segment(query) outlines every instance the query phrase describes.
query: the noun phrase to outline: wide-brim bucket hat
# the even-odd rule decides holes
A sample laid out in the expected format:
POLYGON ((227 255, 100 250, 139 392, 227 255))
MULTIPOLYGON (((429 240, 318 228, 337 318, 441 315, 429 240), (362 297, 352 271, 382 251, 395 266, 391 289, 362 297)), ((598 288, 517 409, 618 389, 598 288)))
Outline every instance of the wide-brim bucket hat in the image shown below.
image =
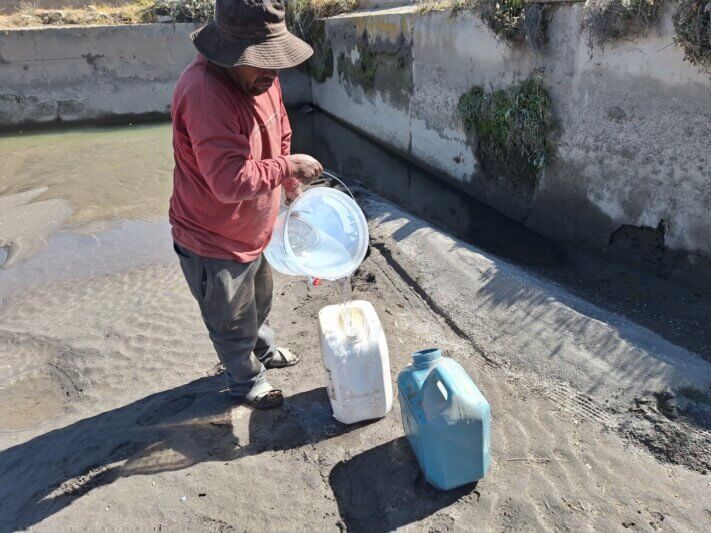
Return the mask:
POLYGON ((285 9, 283 0, 216 0, 215 11, 215 19, 190 35, 196 49, 214 63, 227 67, 247 65, 267 69, 281 69, 294 67, 306 61, 313 53, 311 46, 288 31, 285 21, 285 9))

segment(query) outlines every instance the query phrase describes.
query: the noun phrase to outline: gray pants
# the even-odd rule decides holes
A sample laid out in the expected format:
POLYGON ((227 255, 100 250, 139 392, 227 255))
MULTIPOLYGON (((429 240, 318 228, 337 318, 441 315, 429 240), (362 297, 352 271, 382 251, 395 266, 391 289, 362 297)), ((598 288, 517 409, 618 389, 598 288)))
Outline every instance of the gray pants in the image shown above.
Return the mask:
POLYGON ((243 398, 253 387, 266 382, 266 366, 276 352, 273 332, 265 322, 271 309, 273 285, 271 269, 263 256, 250 263, 241 263, 231 260, 224 260, 202 257, 174 243, 174 248, 180 260, 181 267, 191 292, 199 304, 203 319, 218 356, 225 368, 230 394, 243 398))

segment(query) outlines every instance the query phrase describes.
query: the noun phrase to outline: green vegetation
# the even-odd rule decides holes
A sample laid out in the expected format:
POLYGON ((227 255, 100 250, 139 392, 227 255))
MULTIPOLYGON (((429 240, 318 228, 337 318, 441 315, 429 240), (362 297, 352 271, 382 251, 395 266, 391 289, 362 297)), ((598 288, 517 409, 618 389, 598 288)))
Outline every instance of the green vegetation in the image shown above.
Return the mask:
POLYGON ((681 0, 673 15, 673 21, 675 29, 675 42, 684 50, 686 60, 707 72, 711 72, 711 2, 707 0, 681 0))
POLYGON ((519 42, 525 40, 525 32, 524 25, 526 4, 524 0, 481 0, 480 7, 481 18, 494 33, 506 39, 519 42))
POLYGON ((433 12, 444 11, 450 11, 454 13, 458 11, 463 11, 465 10, 474 11, 478 5, 478 0, 417 0, 417 12, 421 14, 425 14, 433 12))
POLYGON ((589 31, 590 37, 590 44, 601 44, 628 36, 637 36, 644 35, 657 21, 664 0, 596 0, 586 3, 583 27, 589 31))
POLYGON ((158 17, 169 17, 175 22, 205 22, 214 19, 214 0, 156 0, 149 12, 154 20, 158 20, 158 17))
POLYGON ((519 179, 535 184, 539 173, 550 157, 550 151, 546 137, 553 124, 550 99, 540 79, 533 77, 522 81, 505 89, 486 91, 477 85, 460 97, 458 108, 467 132, 477 138, 478 155, 486 170, 494 168, 519 179))
POLYGON ((530 3, 523 0, 418 0, 418 12, 424 14, 439 11, 450 11, 454 13, 461 11, 470 11, 478 13, 484 23, 498 36, 512 42, 520 43, 527 41, 535 48, 540 48, 545 42, 543 23, 543 5, 530 3))
POLYGON ((291 31, 297 35, 305 39, 309 39, 312 33, 315 23, 320 19, 326 18, 353 11, 358 8, 359 0, 289 0, 287 3, 287 23, 291 31))
POLYGON ((320 83, 324 82, 333 75, 333 68, 334 58, 331 43, 327 36, 323 19, 355 10, 358 6, 358 0, 290 0, 287 4, 287 24, 292 32, 312 45, 315 53, 305 67, 314 80, 320 83))

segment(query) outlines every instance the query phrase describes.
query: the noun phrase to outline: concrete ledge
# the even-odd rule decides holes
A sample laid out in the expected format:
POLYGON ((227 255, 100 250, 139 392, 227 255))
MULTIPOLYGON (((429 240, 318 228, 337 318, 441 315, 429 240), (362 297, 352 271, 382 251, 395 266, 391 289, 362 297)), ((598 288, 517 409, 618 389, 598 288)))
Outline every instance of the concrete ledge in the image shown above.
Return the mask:
POLYGON ((368 216, 372 239, 386 243, 387 253, 401 275, 408 279, 435 310, 489 362, 539 376, 567 382, 577 389, 596 398, 627 406, 636 397, 667 388, 690 387, 706 391, 711 384, 711 363, 619 315, 606 311, 530 274, 519 268, 457 240, 374 195, 361 191, 359 202, 368 216))
MULTIPOLYGON (((144 25, 41 28, 0 31, 0 77, 3 81, 0 91, 0 126, 6 129, 26 124, 40 124, 94 120, 137 119, 169 116, 173 87, 179 75, 197 53, 187 35, 197 27, 192 24, 152 24, 144 25)), ((284 93, 292 96, 288 104, 311 100, 309 80, 300 72, 290 72, 283 77, 288 88, 284 93)))

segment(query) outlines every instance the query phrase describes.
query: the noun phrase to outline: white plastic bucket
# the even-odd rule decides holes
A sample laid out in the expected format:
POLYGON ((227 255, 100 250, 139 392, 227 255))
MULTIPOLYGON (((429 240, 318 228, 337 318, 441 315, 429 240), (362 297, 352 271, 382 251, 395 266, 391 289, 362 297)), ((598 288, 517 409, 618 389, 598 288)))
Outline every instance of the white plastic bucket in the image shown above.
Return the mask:
POLYGON ((349 276, 356 270, 366 255, 369 239, 367 221, 362 211, 353 198, 337 190, 326 187, 311 188, 297 198, 289 208, 280 213, 274 229, 271 242, 265 250, 264 255, 272 267, 279 272, 286 275, 305 276, 326 280, 334 280, 349 276))

